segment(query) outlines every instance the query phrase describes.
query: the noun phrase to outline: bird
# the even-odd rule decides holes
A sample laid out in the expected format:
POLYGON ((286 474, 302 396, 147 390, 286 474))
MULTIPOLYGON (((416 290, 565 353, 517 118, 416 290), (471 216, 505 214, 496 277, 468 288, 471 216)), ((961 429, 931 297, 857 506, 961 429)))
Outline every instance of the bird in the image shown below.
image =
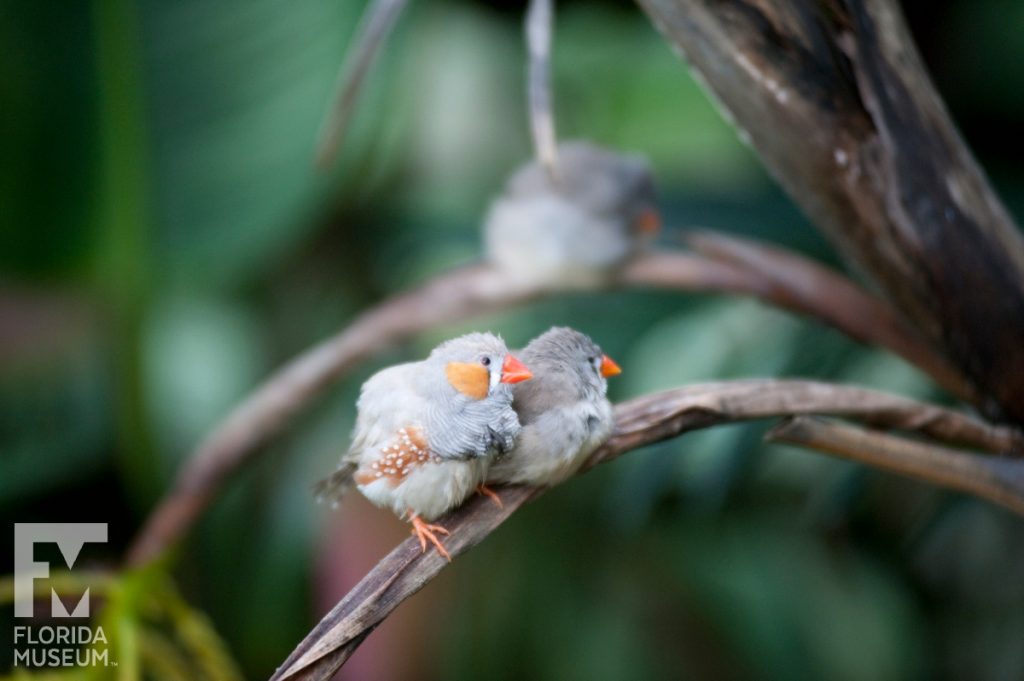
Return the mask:
POLYGON ((639 155, 617 153, 583 140, 559 143, 557 174, 553 176, 540 161, 535 160, 518 169, 507 182, 503 193, 492 202, 484 222, 484 242, 487 259, 502 270, 511 281, 563 287, 587 287, 604 282, 650 241, 661 227, 653 178, 648 162, 639 155))
POLYGON ((370 377, 361 388, 351 446, 332 475, 319 483, 315 489, 320 500, 333 499, 333 506, 353 484, 373 505, 390 508, 397 516, 408 519, 424 553, 429 541, 448 561, 452 559, 437 535, 449 535, 447 528, 429 522, 462 503, 475 490, 482 487, 489 462, 495 456, 512 449, 521 427, 512 405, 512 386, 532 378, 532 373, 508 348, 501 338, 492 334, 475 332, 446 341, 434 348, 426 359, 385 368, 370 377))
POLYGON ((487 483, 554 486, 575 474, 595 449, 608 439, 613 429, 613 411, 607 396, 607 378, 620 374, 622 369, 586 335, 569 327, 554 327, 531 341, 519 354, 537 373, 532 381, 513 387, 513 403, 522 427, 514 447, 492 463, 487 474, 487 483))

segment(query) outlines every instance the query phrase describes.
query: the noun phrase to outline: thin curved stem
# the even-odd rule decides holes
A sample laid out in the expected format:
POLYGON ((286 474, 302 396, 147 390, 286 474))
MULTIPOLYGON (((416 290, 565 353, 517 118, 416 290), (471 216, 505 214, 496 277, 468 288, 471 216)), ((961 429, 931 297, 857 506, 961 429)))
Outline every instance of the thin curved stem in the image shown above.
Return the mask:
POLYGON ((550 78, 551 51, 553 19, 553 0, 530 0, 524 25, 528 52, 528 94, 529 116, 535 149, 538 158, 554 182, 559 182, 557 146, 550 78))
POLYGON ((859 462, 983 498, 1008 509, 1019 515, 1024 515, 1024 461, 996 458, 984 459, 944 447, 921 443, 867 429, 804 416, 787 419, 766 434, 766 440, 796 445, 859 462))
POLYGON ((359 26, 356 30, 351 46, 342 64, 337 78, 335 98, 323 121, 317 142, 316 165, 321 168, 328 168, 336 159, 355 108, 364 79, 370 70, 381 47, 393 29, 396 22, 408 3, 408 0, 372 0, 365 10, 359 26))

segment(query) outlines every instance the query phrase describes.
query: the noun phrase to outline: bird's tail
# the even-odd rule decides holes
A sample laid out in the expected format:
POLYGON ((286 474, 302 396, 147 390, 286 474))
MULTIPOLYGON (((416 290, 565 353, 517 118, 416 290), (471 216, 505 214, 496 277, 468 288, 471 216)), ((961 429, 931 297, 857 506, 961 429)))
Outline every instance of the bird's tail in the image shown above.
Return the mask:
POLYGON ((336 471, 327 477, 317 482, 313 487, 313 492, 318 503, 329 503, 332 508, 336 507, 342 498, 353 485, 353 476, 357 466, 351 462, 342 462, 336 471))

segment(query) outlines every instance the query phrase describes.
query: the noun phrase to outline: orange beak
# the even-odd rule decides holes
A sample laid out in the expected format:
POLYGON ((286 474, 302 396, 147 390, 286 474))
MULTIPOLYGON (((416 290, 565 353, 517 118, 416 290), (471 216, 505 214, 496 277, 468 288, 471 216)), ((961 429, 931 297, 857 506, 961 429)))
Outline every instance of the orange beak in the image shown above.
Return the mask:
POLYGON ((618 375, 622 373, 622 369, 607 355, 603 355, 600 368, 600 372, 603 377, 609 377, 618 375))
POLYGON ((531 371, 517 358, 513 354, 508 354, 503 362, 501 380, 502 383, 513 384, 530 379, 533 375, 531 371))
POLYGON ((650 236, 656 235, 660 231, 661 225, 661 218, 659 212, 653 209, 645 209, 635 219, 633 225, 637 233, 650 236))

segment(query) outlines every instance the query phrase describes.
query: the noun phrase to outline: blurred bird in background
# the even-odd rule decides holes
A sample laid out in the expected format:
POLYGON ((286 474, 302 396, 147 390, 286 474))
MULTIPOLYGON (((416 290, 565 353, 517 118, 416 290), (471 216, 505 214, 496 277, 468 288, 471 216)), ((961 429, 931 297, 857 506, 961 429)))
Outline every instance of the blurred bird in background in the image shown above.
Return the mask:
MULTIPOLYGON (((533 134, 535 159, 513 172, 500 196, 492 202, 484 224, 485 257, 500 269, 510 284, 568 288, 592 286, 603 282, 657 234, 661 223, 651 168, 644 156, 616 152, 584 139, 557 143, 550 72, 553 13, 551 0, 536 0, 529 5, 525 27, 528 55, 527 112, 533 134)), ((375 0, 367 6, 359 29, 340 71, 336 97, 324 120, 318 147, 318 163, 325 168, 336 158, 363 82, 377 54, 404 9, 407 0, 375 0)))
POLYGON ((503 194, 492 203, 483 228, 487 258, 501 269, 509 279, 562 287, 589 286, 604 281, 651 239, 660 228, 654 183, 648 163, 639 155, 617 153, 585 141, 569 141, 558 145, 559 174, 554 177, 539 160, 532 161, 515 172, 509 180, 503 194))

